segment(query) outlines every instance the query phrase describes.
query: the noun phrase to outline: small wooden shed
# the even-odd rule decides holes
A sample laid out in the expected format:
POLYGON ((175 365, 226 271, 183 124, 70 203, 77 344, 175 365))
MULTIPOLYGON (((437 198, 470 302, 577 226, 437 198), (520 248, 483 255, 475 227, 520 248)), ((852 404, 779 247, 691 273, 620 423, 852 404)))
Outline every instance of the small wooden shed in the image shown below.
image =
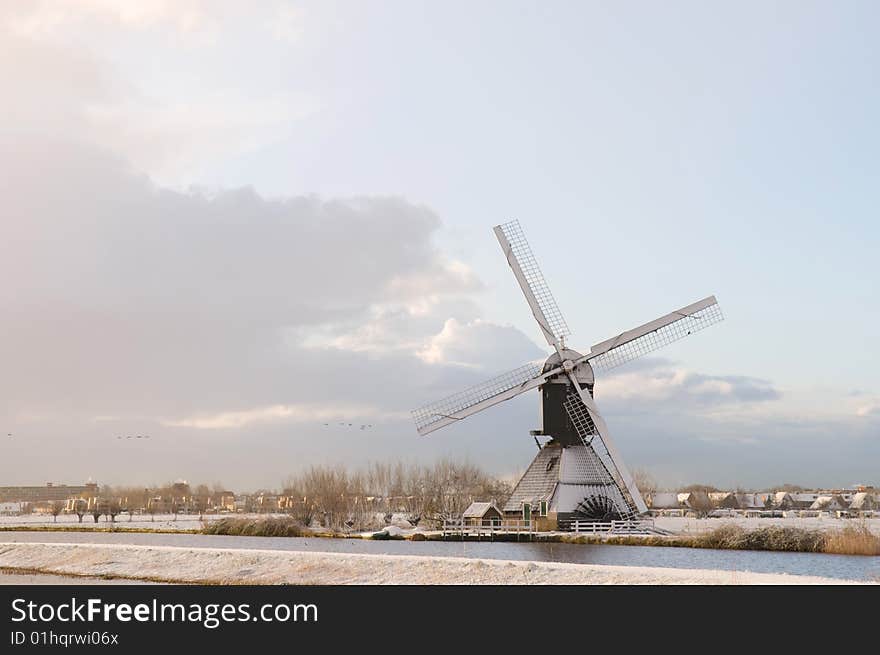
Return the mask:
POLYGON ((464 526, 497 526, 501 525, 502 519, 502 513, 494 504, 487 502, 473 502, 465 511, 462 516, 464 526))

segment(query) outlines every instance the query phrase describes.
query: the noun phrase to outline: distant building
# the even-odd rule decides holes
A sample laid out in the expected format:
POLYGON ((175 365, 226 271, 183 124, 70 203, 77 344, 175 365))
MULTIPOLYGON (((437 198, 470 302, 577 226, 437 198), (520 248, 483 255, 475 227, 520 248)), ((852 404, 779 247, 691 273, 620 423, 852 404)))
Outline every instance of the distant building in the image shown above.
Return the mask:
POLYGON ((235 503, 235 493, 227 490, 220 493, 218 501, 214 508, 227 511, 234 512, 236 508, 235 503))
POLYGON ((713 507, 720 509, 739 509, 739 503, 735 494, 731 492, 710 492, 708 495, 713 507))
POLYGON ((677 499, 680 507, 696 510, 707 510, 711 505, 709 495, 704 491, 698 491, 694 492, 682 492, 677 494, 677 499))
POLYGON ((16 516, 22 513, 23 508, 23 504, 19 502, 0 502, 0 516, 16 516))
POLYGON ((763 510, 772 507, 774 500, 774 494, 770 493, 742 493, 737 495, 737 499, 740 509, 747 510, 763 510))
POLYGON ((66 502, 69 497, 85 497, 97 495, 98 484, 90 481, 83 485, 69 485, 48 483, 44 486, 20 486, 0 487, 0 502, 35 503, 44 503, 54 501, 66 502))
POLYGON ((832 512, 846 510, 849 506, 844 499, 839 495, 825 495, 817 498, 815 502, 810 507, 811 510, 826 511, 832 512))
POLYGON ((849 507, 850 510, 859 511, 871 511, 877 509, 877 503, 876 499, 872 494, 862 491, 854 494, 849 507))
POLYGON ((655 510, 674 509, 679 509, 681 506, 678 501, 678 494, 674 492, 655 492, 650 498, 648 504, 650 508, 655 510))
POLYGON ((172 486, 171 492, 174 499, 178 501, 184 500, 191 495, 190 485, 184 480, 177 480, 172 486))
POLYGON ((791 493, 790 497, 792 500, 792 507, 795 509, 809 509, 814 502, 819 498, 820 494, 817 493, 801 492, 791 493))
POLYGON ((775 509, 788 510, 794 508, 794 500, 789 492, 779 491, 774 494, 773 499, 773 508, 775 509))

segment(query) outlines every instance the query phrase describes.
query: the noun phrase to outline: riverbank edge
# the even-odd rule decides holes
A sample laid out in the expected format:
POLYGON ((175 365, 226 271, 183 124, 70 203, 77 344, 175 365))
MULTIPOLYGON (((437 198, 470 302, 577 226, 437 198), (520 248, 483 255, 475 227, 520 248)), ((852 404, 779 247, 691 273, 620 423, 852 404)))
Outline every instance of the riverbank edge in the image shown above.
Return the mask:
POLYGON ((719 585, 742 584, 865 584, 858 581, 796 575, 707 569, 690 569, 461 558, 440 556, 367 554, 161 546, 139 546, 126 544, 16 543, 0 543, 0 569, 10 572, 187 584, 326 585, 349 585, 404 584, 433 585, 514 584, 518 585, 551 584, 629 585, 688 584, 719 585))
MULTIPOLYGON (((759 552, 823 552, 798 548, 755 547, 751 548, 724 547, 706 538, 706 533, 691 535, 649 535, 579 534, 552 532, 548 533, 533 533, 528 537, 516 535, 495 535, 492 539, 467 537, 465 541, 479 541, 559 543, 590 545, 642 546, 704 549, 711 550, 749 550, 759 552)), ((107 527, 93 528, 74 526, 55 527, 51 526, 25 526, 21 527, 5 526, 0 528, 0 532, 46 532, 164 534, 209 534, 225 536, 252 537, 268 536, 257 534, 231 534, 208 532, 204 529, 182 529, 107 527)), ((390 540, 429 541, 459 541, 463 539, 445 536, 440 531, 401 533, 380 530, 375 532, 354 533, 322 532, 305 532, 295 536, 303 538, 390 540)), ((824 554, 856 555, 869 557, 877 556, 858 552, 825 552, 824 554)))

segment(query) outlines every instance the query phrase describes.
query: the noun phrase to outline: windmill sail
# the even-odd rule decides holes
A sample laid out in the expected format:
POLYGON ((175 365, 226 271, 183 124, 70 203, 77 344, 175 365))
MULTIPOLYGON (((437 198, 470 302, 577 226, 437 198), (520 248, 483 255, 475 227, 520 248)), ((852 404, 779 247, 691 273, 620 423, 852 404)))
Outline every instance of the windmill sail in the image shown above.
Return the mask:
POLYGON ((494 227, 494 231, 535 318, 549 345, 555 347, 571 334, 566 322, 560 311, 517 220, 494 227))
POLYGON ((541 375, 542 366, 541 362, 532 362, 435 402, 423 406, 411 412, 419 433, 423 435, 445 426, 537 387, 544 382, 546 376, 541 375))
POLYGON ((723 315, 714 295, 702 300, 593 346, 590 352, 584 359, 589 361, 594 371, 606 371, 638 358, 722 321, 723 315))
POLYGON ((588 472, 601 497, 615 505, 620 518, 629 519, 647 510, 643 500, 611 441, 604 424, 596 409, 592 410, 586 406, 581 395, 589 392, 570 390, 564 402, 564 407, 584 445, 589 451, 591 465, 588 472), (593 419, 594 413, 602 427, 598 427, 593 419))

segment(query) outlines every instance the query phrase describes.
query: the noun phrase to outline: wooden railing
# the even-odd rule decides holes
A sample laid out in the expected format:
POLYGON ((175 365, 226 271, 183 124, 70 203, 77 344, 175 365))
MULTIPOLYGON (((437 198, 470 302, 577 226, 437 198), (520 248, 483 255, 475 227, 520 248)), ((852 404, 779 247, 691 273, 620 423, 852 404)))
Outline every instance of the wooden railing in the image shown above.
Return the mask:
POLYGON ((443 534, 476 536, 487 535, 492 536, 498 534, 533 534, 536 530, 534 521, 512 520, 506 520, 502 522, 487 525, 479 524, 471 524, 464 520, 460 519, 451 519, 449 520, 444 520, 442 530, 443 534))
POLYGON ((643 533, 654 528, 654 523, 652 519, 617 521, 603 522, 592 522, 577 520, 571 522, 570 527, 571 531, 577 533, 599 534, 602 533, 617 533, 634 532, 643 533))

